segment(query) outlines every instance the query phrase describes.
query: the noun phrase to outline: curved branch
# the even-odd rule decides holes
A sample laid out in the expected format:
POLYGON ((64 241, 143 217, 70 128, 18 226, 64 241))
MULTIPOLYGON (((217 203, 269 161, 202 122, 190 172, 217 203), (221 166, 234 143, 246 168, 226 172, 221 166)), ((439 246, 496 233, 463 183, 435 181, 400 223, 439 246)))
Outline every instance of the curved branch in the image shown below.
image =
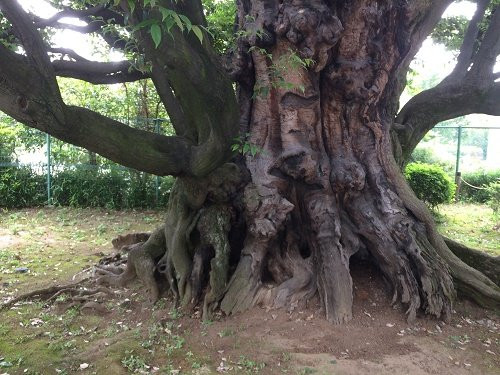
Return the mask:
MULTIPOLYGON (((237 129, 237 118, 232 117, 233 111, 223 105, 231 103, 232 87, 230 81, 218 76, 219 72, 214 66, 214 61, 207 56, 195 67, 191 67, 190 55, 184 56, 189 60, 169 61, 165 63, 175 63, 176 85, 181 84, 189 88, 205 86, 201 92, 185 92, 189 96, 184 103, 191 104, 190 111, 197 111, 199 128, 205 130, 194 144, 184 137, 168 137, 135 129, 94 112, 83 108, 67 106, 63 103, 57 82, 54 68, 48 56, 43 41, 28 16, 16 1, 0 0, 2 11, 13 25, 14 31, 23 45, 27 56, 17 54, 0 44, 0 109, 10 116, 28 126, 44 131, 66 142, 88 149, 123 165, 159 175, 187 175, 199 177, 204 176, 224 162, 230 153, 229 147, 233 128, 237 129), (211 82, 214 95, 208 93, 207 82, 211 82), (186 76, 182 70, 188 70, 194 76, 186 76), (189 83, 189 78, 195 79, 194 83, 189 83)), ((63 61, 55 63, 60 65, 73 64, 86 66, 92 64, 102 75, 109 72, 110 64, 99 65, 86 61, 63 61)), ((177 52, 177 57, 182 56, 185 50, 177 52)), ((121 64, 128 66, 128 62, 116 63, 121 64)), ((204 48, 198 43, 199 49, 204 48)), ((159 56, 164 51, 158 51, 159 56)))
POLYGON ((109 84, 131 82, 151 77, 150 75, 132 68, 129 61, 111 62, 101 62, 85 60, 74 61, 62 60, 55 60, 51 62, 57 76, 80 79, 95 84, 109 84))
POLYGON ((479 0, 477 3, 477 8, 473 17, 470 21, 461 46, 459 54, 457 58, 457 63, 452 72, 448 77, 448 78, 460 76, 464 77, 470 65, 474 52, 474 46, 479 30, 479 24, 483 17, 488 6, 491 1, 489 0, 479 0))
POLYGON ((77 53, 73 50, 69 48, 55 47, 50 46, 48 49, 49 52, 55 54, 59 54, 63 56, 67 56, 75 60, 88 61, 90 61, 77 53))
MULTIPOLYGON (((204 148, 206 159, 196 159, 201 162, 194 167, 201 174, 207 173, 225 162, 231 155, 230 147, 238 131, 239 111, 232 83, 206 34, 202 42, 191 32, 184 32, 175 26, 170 30, 171 35, 163 35, 159 47, 155 46, 148 31, 140 28, 136 36, 145 53, 146 59, 152 63, 151 77, 168 113, 174 115, 171 119, 177 132, 204 148)), ((159 2, 165 7, 171 8, 178 13, 186 16, 195 23, 204 24, 203 9, 199 0, 184 2, 173 2, 165 0, 159 2)), ((150 16, 161 20, 162 16, 159 12, 153 11, 150 16)), ((132 16, 131 23, 136 24, 142 21, 132 16)), ((134 14, 140 13, 139 5, 134 14)))
POLYGON ((98 33, 111 48, 125 49, 127 42, 117 35, 113 35, 109 30, 104 31, 103 28, 111 23, 118 26, 125 26, 125 19, 123 15, 110 9, 104 5, 100 5, 81 10, 73 9, 69 7, 65 7, 62 11, 47 19, 34 15, 32 17, 36 28, 42 29, 48 27, 70 30, 86 34, 91 33, 98 33), (84 26, 81 26, 68 23, 58 22, 64 17, 76 18, 88 24, 84 26))
POLYGON ((414 149, 427 132, 433 128, 437 123, 454 118, 475 113, 480 113, 498 116, 500 112, 500 106, 497 101, 500 96, 500 83, 493 83, 484 87, 466 82, 454 82, 437 86, 431 89, 422 92, 414 97, 405 105, 396 118, 396 130, 401 146, 403 163, 407 161, 414 149))
POLYGON ((33 19, 35 27, 39 29, 48 27, 69 29, 83 33, 87 33, 95 31, 111 21, 115 24, 123 26, 125 23, 124 17, 120 14, 111 10, 105 5, 99 5, 79 10, 66 7, 61 11, 49 18, 43 18, 35 15, 31 15, 33 19), (89 25, 81 26, 60 22, 61 18, 77 18, 89 25))
POLYGON ((470 70, 469 75, 477 80, 482 80, 491 77, 495 63, 500 52, 500 5, 493 10, 493 12, 490 23, 487 30, 478 52, 474 57, 472 62, 473 64, 470 70))
MULTIPOLYGON (((413 97, 401 110, 395 120, 395 129, 401 149, 401 164, 406 163, 414 149, 426 133, 438 123, 450 119, 474 113, 481 113, 495 116, 500 115, 500 106, 497 101, 500 96, 500 82, 495 82, 498 73, 493 73, 493 68, 500 50, 500 10, 498 6, 494 12, 487 31, 477 53, 472 57, 471 34, 477 35, 473 28, 478 27, 471 23, 462 47, 457 66, 453 72, 435 87, 424 91, 413 97), (467 69, 472 64, 471 69, 467 69)), ((482 8, 477 8, 479 16, 484 13, 482 8)), ((472 21, 479 22, 475 17, 472 21)))
POLYGON ((91 7, 86 9, 80 10, 73 9, 69 7, 66 7, 61 11, 57 13, 51 17, 46 19, 33 15, 32 16, 35 22, 35 28, 43 28, 48 26, 52 26, 63 18, 67 17, 70 18, 88 18, 88 16, 95 16, 99 14, 102 10, 106 9, 104 5, 97 5, 99 6, 91 7))

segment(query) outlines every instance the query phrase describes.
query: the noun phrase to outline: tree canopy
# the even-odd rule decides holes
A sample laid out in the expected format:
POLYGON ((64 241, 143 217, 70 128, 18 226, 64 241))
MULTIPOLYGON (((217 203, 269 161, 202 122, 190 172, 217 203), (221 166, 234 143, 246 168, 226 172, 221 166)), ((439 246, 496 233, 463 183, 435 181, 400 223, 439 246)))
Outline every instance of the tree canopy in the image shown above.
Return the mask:
MULTIPOLYGON (((17 73, 23 71, 33 81, 44 83, 37 90, 55 105, 61 100, 55 77, 72 77, 96 84, 120 83, 152 78, 162 102, 165 106, 179 137, 165 140, 178 155, 182 153, 192 161, 182 168, 164 166, 180 164, 166 162, 162 168, 148 167, 148 171, 160 174, 204 174, 208 169, 195 167, 201 155, 210 155, 230 146, 226 140, 235 138, 238 123, 236 109, 219 119, 217 114, 200 129, 192 115, 188 114, 196 109, 210 113, 201 103, 219 92, 226 108, 237 108, 229 77, 235 73, 236 42, 259 36, 248 21, 249 27, 236 30, 236 4, 229 0, 220 1, 206 0, 202 2, 122 1, 48 1, 61 11, 48 19, 25 13, 17 3, 3 5, 0 15, 0 23, 3 63, 15 63, 17 73), (51 38, 57 29, 67 29, 98 36, 110 48, 122 51, 125 60, 116 62, 89 61, 70 49, 52 47, 51 38), (224 82, 218 90, 207 92, 203 85, 209 72, 218 76, 212 82, 224 82), (206 71, 184 72, 176 79, 180 67, 193 66, 197 58, 206 71), (84 25, 64 22, 64 16, 79 19, 84 25), (198 95, 202 97, 196 104, 192 97, 198 95), (153 55, 162 55, 160 61, 153 59, 153 55), (193 82, 189 89, 182 83, 193 82), (212 129, 210 124, 215 122, 219 124, 212 129), (219 74, 224 69, 230 74, 219 74), (234 102, 228 106, 228 98, 234 102), (222 137, 213 137, 216 132, 222 137), (199 81, 203 73, 204 82, 199 81), (28 60, 20 57, 24 54, 28 60)), ((458 52, 456 68, 452 74, 436 86, 414 97, 398 114, 396 132, 400 142, 402 158, 407 160, 411 152, 423 135, 438 122, 470 113, 483 113, 498 115, 498 83, 493 82, 499 75, 492 71, 498 51, 497 1, 477 1, 478 8, 470 23, 463 17, 444 17, 431 32, 433 39, 458 52)), ((11 104, 2 106, 5 112, 23 123, 27 122, 26 110, 20 110, 11 104)), ((57 122, 48 119, 57 114, 62 121, 61 107, 46 118, 47 126, 40 120, 31 123, 41 130, 47 130, 57 122)), ((84 121, 90 121, 96 114, 72 108, 68 112, 84 121)), ((428 17, 439 18, 438 5, 442 10, 452 1, 445 1, 435 5, 428 17)), ((118 162, 128 165, 131 161, 102 150, 97 150, 118 162)), ((9 87, 8 95, 21 100, 22 87, 9 87)), ((91 149, 94 145, 65 136, 65 140, 91 149)), ((108 127, 103 125, 96 135, 107 139, 111 133, 103 131, 108 127)), ((156 150, 159 158, 171 158, 162 150, 156 150)), ((112 137, 117 148, 124 148, 125 143, 118 144, 119 137, 112 137)), ((12 78, 16 74, 4 68, 2 72, 12 78)), ((109 120, 99 117, 103 124, 109 124, 115 130, 109 120)), ((413 48, 417 49, 420 44, 417 40, 413 48)), ((121 133, 130 130, 122 127, 121 133)), ((59 129, 58 134, 65 133, 59 129)))

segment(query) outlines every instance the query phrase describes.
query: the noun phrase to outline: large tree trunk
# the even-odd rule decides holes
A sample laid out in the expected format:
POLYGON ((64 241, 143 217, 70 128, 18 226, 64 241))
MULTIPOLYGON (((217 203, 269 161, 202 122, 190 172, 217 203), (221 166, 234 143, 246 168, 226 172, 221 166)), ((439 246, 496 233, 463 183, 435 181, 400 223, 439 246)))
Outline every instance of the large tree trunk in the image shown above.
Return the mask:
MULTIPOLYGON (((145 44, 146 57, 154 63, 151 75, 176 129, 177 137, 165 137, 138 132, 86 110, 65 106, 60 99, 54 74, 44 50, 25 48, 35 57, 34 64, 46 66, 46 85, 36 89, 34 98, 49 96, 54 100, 43 105, 51 109, 34 116, 39 102, 19 95, 15 104, 11 97, 23 91, 10 80, 0 80, 0 103, 21 121, 51 132, 60 138, 89 148, 124 164, 146 171, 180 176, 171 192, 165 227, 157 230, 146 242, 131 246, 126 272, 116 276, 114 268, 102 269, 100 281, 121 285, 138 275, 149 290, 153 302, 160 296, 155 271, 164 274, 171 291, 182 305, 198 304, 204 293, 203 314, 208 317, 218 306, 228 315, 257 305, 292 308, 318 294, 327 319, 336 324, 352 318, 352 281, 349 268, 353 254, 362 253, 376 265, 392 289, 394 303, 401 302, 407 306, 408 319, 413 321, 419 309, 437 317, 449 317, 456 287, 483 306, 499 308, 500 289, 493 281, 455 257, 437 232, 430 214, 407 185, 393 157, 391 135, 402 79, 420 40, 429 33, 449 1, 406 1, 238 0, 239 44, 231 75, 238 83, 241 149, 245 154, 225 164, 238 113, 231 85, 211 48, 191 35, 174 30, 174 42, 164 41, 156 48, 145 31, 139 37, 145 44), (95 144, 96 135, 104 136, 103 141, 95 144), (86 124, 85 131, 78 131, 80 122, 86 124), (78 127, 70 131, 65 121, 78 127), (137 140, 130 150, 128 139, 137 140)), ((182 13, 199 15, 194 23, 204 23, 200 2, 171 2, 161 1, 182 13)), ((16 22, 27 47, 37 32, 27 27, 27 18, 16 22)), ((22 65, 22 58, 3 49, 5 57, 22 65)), ((6 10, 14 7, 0 0, 6 10)))
POLYGON ((295 1, 239 2, 240 30, 246 30, 240 44, 239 64, 242 69, 238 70, 242 134, 249 134, 245 142, 250 150, 238 166, 228 164, 205 180, 179 179, 172 195, 166 226, 167 252, 160 262, 174 293, 184 304, 197 303, 204 285, 208 285, 203 312, 208 315, 217 305, 228 315, 258 305, 274 307, 293 307, 318 293, 327 319, 336 324, 352 318, 353 293, 349 265, 352 256, 361 251, 376 264, 392 289, 393 301, 405 303, 409 320, 413 320, 419 308, 436 317, 448 317, 455 294, 454 281, 472 298, 484 305, 498 308, 499 288, 486 277, 463 263, 452 254, 436 230, 431 215, 409 188, 392 156, 390 106, 397 94, 395 79, 404 59, 405 43, 412 43, 398 34, 398 23, 405 23, 396 7, 365 0, 350 5, 328 6, 322 1, 295 1))
POLYGON ((248 233, 240 261, 222 303, 222 309, 228 313, 242 310, 258 302, 278 307, 291 305, 318 292, 328 320, 336 324, 352 318, 352 282, 349 270, 350 257, 362 249, 367 252, 393 288, 393 300, 407 304, 409 320, 415 319, 417 309, 421 308, 438 317, 449 314, 454 292, 450 271, 436 249, 437 242, 425 211, 407 187, 391 155, 390 128, 386 115, 389 76, 397 70, 401 57, 397 44, 397 11, 392 5, 382 6, 370 1, 358 1, 351 5, 328 7, 323 1, 264 2, 245 10, 251 15, 244 28, 268 30, 273 24, 276 36, 249 42, 260 46, 251 51, 256 87, 268 89, 255 92, 249 123, 250 142, 261 150, 256 156, 248 155, 245 161, 251 175, 251 183, 244 188, 248 233), (314 60, 312 67, 292 63, 297 56, 314 60))

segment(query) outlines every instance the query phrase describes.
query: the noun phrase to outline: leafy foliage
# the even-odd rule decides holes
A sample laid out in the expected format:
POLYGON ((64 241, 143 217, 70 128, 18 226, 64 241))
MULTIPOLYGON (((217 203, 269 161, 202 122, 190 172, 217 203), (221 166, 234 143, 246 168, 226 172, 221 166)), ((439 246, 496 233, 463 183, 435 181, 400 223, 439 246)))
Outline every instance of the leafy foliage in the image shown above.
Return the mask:
POLYGON ((475 187, 472 187, 464 183, 461 184, 460 193, 460 199, 466 201, 481 203, 485 203, 489 201, 490 197, 490 193, 487 189, 489 185, 494 183, 500 180, 500 169, 489 171, 481 170, 470 173, 463 174, 462 179, 475 187))
POLYGON ((284 54, 275 59, 274 60, 273 55, 264 48, 252 47, 249 51, 254 51, 266 57, 272 65, 269 66, 270 78, 269 86, 266 82, 256 82, 254 89, 254 97, 267 97, 269 94, 271 89, 297 90, 304 93, 305 89, 302 85, 298 86, 294 83, 287 80, 285 74, 289 71, 299 72, 300 75, 303 71, 315 64, 315 60, 308 58, 303 58, 297 54, 294 50, 290 49, 284 54))
POLYGON ((263 150, 258 146, 254 144, 249 141, 250 134, 248 133, 247 133, 243 136, 239 136, 234 139, 234 142, 232 146, 231 145, 231 150, 243 154, 241 155, 246 155, 248 154, 252 156, 255 156, 263 150))
POLYGON ((420 199, 427 203, 432 207, 436 207, 440 204, 450 202, 454 195, 455 191, 455 185, 448 175, 443 170, 443 169, 436 165, 420 163, 409 163, 405 170, 405 176, 411 187, 419 199, 420 199))
POLYGON ((217 51, 222 54, 233 47, 236 39, 234 30, 234 26, 236 14, 236 2, 233 0, 203 0, 206 18, 208 25, 208 30, 212 36, 212 44, 217 51))
POLYGON ((0 207, 9 208, 15 208, 41 206, 46 202, 47 197, 45 179, 44 175, 38 175, 31 169, 26 167, 18 168, 9 167, 7 168, 0 168, 0 207))
MULTIPOLYGON (((448 49, 452 51, 459 51, 470 20, 463 16, 454 16, 452 17, 446 17, 442 18, 433 31, 430 36, 435 42, 443 44, 448 49)), ((491 19, 493 12, 500 4, 500 0, 491 0, 485 12, 485 18, 478 24, 479 28, 478 37, 473 48, 477 51, 491 19)), ((464 0, 459 0, 456 2, 461 2, 464 0)))
POLYGON ((488 203, 495 213, 498 213, 500 210, 500 179, 495 182, 489 184, 487 188, 487 191, 490 196, 488 203))
MULTIPOLYGON (((61 206, 84 207, 101 207, 117 209, 130 208, 151 208, 156 206, 155 187, 155 177, 144 173, 125 169, 101 169, 91 166, 79 166, 81 167, 60 171, 54 175, 52 181, 52 192, 53 204, 61 206)), ((15 208, 41 206, 47 203, 46 176, 26 167, 18 168, 10 167, 0 169, 0 207, 15 208)), ((161 179, 159 187, 159 199, 158 206, 163 207, 167 204, 171 188, 174 180, 170 177, 161 179)))
MULTIPOLYGON (((202 25, 194 25, 187 16, 180 14, 157 3, 156 0, 143 0, 144 10, 145 15, 149 12, 158 11, 161 13, 161 21, 157 18, 153 17, 149 18, 145 17, 145 19, 133 27, 132 31, 137 31, 141 29, 148 29, 156 48, 158 48, 161 42, 164 33, 172 35, 171 31, 172 27, 177 26, 180 30, 182 32, 186 31, 188 33, 192 32, 199 40, 202 44, 204 35, 202 29, 206 28, 202 25)), ((130 12, 130 14, 133 14, 136 6, 134 1, 130 0, 128 1, 130 12)), ((114 2, 116 7, 120 2, 119 0, 114 2)))
POLYGON ((417 147, 413 152, 410 158, 410 163, 419 163, 439 165, 448 175, 454 175, 454 169, 455 167, 453 163, 449 162, 438 157, 434 151, 432 147, 426 146, 428 147, 417 147))
POLYGON ((432 33, 431 36, 435 42, 443 44, 447 49, 452 50, 459 50, 461 46, 466 29, 469 21, 466 17, 462 16, 458 17, 448 17, 441 19, 432 33))

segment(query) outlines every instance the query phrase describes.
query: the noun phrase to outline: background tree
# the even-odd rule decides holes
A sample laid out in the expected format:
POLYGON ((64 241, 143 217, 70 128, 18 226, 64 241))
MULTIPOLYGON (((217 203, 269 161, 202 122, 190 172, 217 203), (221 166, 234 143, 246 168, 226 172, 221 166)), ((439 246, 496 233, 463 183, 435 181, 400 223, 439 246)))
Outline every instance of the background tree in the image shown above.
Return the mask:
POLYGON ((352 318, 352 282, 348 264, 362 253, 378 267, 392 288, 394 302, 406 304, 409 321, 414 319, 419 308, 436 317, 448 317, 456 289, 482 305, 499 308, 500 290, 490 279, 455 256, 437 232, 430 213, 408 187, 399 168, 426 132, 440 121, 471 113, 499 114, 499 87, 493 67, 500 50, 500 15, 497 2, 479 1, 476 13, 468 25, 454 72, 438 85, 415 96, 398 113, 398 99, 404 89, 408 67, 423 40, 431 33, 451 0, 396 2, 369 0, 344 1, 302 0, 236 1, 236 45, 223 60, 217 53, 228 46, 214 48, 203 6, 199 0, 88 1, 54 2, 62 11, 47 20, 26 13, 15 1, 0 0, 6 43, 0 47, 0 109, 22 123, 88 149, 121 164, 160 175, 179 176, 170 197, 165 226, 155 231, 145 244, 137 244, 130 252, 127 271, 119 276, 106 269, 98 281, 121 285, 137 274, 146 285, 154 302, 159 295, 155 269, 164 275, 174 295, 185 306, 202 301, 206 317, 217 307, 230 314, 258 304, 276 307, 292 307, 318 294, 327 319, 337 324, 352 318), (86 108, 68 105, 62 99, 56 76, 78 78, 93 83, 122 83, 150 77, 174 127, 175 136, 164 136, 136 129, 86 108), (53 50, 46 29, 69 28, 100 35, 112 48, 122 48, 127 60, 116 62, 89 61, 70 51, 53 50), (86 21, 86 26, 67 25, 58 21, 67 15, 86 21), (479 32, 481 22, 488 23, 484 33, 479 32), (235 155, 230 149, 241 150, 245 155, 235 155))

